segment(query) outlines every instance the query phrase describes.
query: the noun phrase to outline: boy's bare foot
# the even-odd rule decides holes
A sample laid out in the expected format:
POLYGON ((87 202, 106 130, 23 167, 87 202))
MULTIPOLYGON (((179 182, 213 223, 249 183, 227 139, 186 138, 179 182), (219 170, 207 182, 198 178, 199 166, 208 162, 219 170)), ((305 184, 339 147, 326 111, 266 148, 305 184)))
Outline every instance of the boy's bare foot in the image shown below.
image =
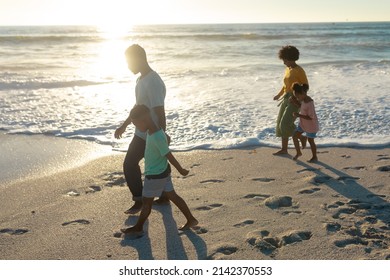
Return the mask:
POLYGON ((191 228, 196 226, 199 223, 198 220, 194 219, 194 220, 187 221, 187 223, 179 228, 179 230, 183 230, 181 231, 187 230, 191 228))
POLYGON ((301 153, 297 153, 295 157, 294 156, 293 160, 297 160, 301 155, 302 157, 302 153, 300 152, 301 153))
POLYGON ((133 206, 124 212, 125 214, 132 215, 136 214, 141 211, 142 207, 142 201, 136 201, 133 206))
POLYGON ((121 232, 127 235, 130 235, 136 237, 140 237, 144 235, 144 231, 142 229, 140 230, 134 227, 130 227, 130 228, 121 229, 121 232))
POLYGON ((272 154, 274 155, 284 155, 288 154, 288 151, 284 150, 281 150, 275 153, 272 154))
POLYGON ((308 162, 310 163, 313 163, 318 162, 318 158, 316 157, 311 158, 308 162))
POLYGON ((306 136, 302 136, 301 139, 302 149, 305 149, 306 147, 307 141, 307 137, 306 136))

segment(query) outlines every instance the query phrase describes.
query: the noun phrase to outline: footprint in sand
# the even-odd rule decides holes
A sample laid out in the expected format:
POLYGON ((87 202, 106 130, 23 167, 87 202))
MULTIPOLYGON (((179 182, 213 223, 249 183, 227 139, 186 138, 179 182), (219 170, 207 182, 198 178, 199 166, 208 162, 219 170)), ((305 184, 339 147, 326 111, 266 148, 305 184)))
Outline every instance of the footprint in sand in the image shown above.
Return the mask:
POLYGON ((376 224, 378 222, 378 218, 374 216, 368 216, 363 219, 370 224, 376 224))
POLYGON ((299 190, 299 194, 311 194, 313 193, 322 190, 319 188, 312 188, 310 189, 304 189, 300 191, 299 190))
MULTIPOLYGON (((197 234, 200 235, 208 233, 208 229, 205 228, 200 226, 194 226, 196 227, 192 227, 191 230, 197 234)), ((186 231, 179 231, 179 235, 182 236, 180 235, 185 235, 186 233, 186 231)))
POLYGON ((272 209, 276 209, 282 207, 291 207, 292 205, 292 198, 288 196, 273 196, 269 198, 267 198, 264 202, 264 204, 268 207, 272 209))
POLYGON ((238 247, 229 245, 223 245, 225 246, 218 247, 215 251, 215 252, 211 254, 206 258, 211 259, 218 259, 222 257, 231 255, 238 251, 238 247))
POLYGON ((360 179, 359 177, 347 176, 341 176, 336 179, 339 181, 351 181, 360 180, 360 179))
POLYGON ((114 233, 113 236, 113 237, 118 238, 122 238, 123 233, 119 231, 118 231, 114 233))
POLYGON ((378 171, 383 172, 389 172, 390 170, 390 165, 385 165, 387 166, 381 166, 377 168, 378 171))
POLYGON ((341 225, 339 223, 335 222, 330 222, 325 224, 325 227, 328 233, 333 233, 339 231, 341 229, 341 225))
POLYGON ((353 166, 351 167, 345 167, 342 169, 347 170, 361 170, 366 169, 366 166, 353 166))
POLYGON ((102 189, 100 186, 91 186, 84 192, 87 194, 98 192, 103 190, 102 189))
POLYGON ((329 205, 325 204, 323 205, 323 209, 328 210, 326 209, 330 209, 339 208, 340 206, 344 206, 345 204, 345 203, 341 201, 338 201, 334 202, 335 203, 329 205))
POLYGON ((103 180, 107 181, 106 186, 110 187, 117 186, 124 186, 126 185, 126 181, 124 177, 122 172, 112 172, 114 173, 109 173, 104 176, 106 177, 103 177, 103 180))
POLYGON ((29 231, 26 229, 13 229, 5 228, 7 229, 2 229, 0 230, 0 234, 19 235, 21 235, 26 233, 29 231))
POLYGON ((331 216, 335 219, 343 219, 343 217, 341 215, 347 214, 348 215, 355 213, 358 210, 355 208, 350 207, 346 208, 342 208, 340 209, 334 214, 331 216))
POLYGON ((203 227, 198 226, 193 228, 192 228, 195 232, 196 233, 199 235, 203 234, 208 233, 208 230, 207 229, 203 227))
POLYGON ((256 199, 263 200, 270 197, 270 195, 258 194, 248 194, 246 195, 242 198, 249 199, 253 199, 251 198, 256 199))
POLYGON ((263 254, 267 255, 271 255, 276 250, 285 246, 300 242, 311 239, 312 235, 312 231, 297 231, 295 230, 284 233, 279 236, 273 237, 269 235, 269 231, 265 230, 261 231, 256 231, 248 233, 246 242, 259 249, 263 254))
POLYGON ((202 164, 192 164, 194 165, 190 166, 190 169, 197 167, 198 167, 202 164))
POLYGON ((370 209, 372 208, 372 204, 368 202, 363 202, 358 199, 353 199, 347 202, 348 205, 358 210, 361 209, 370 209))
POLYGON ((81 224, 86 225, 91 223, 87 220, 83 219, 79 219, 77 220, 76 220, 68 222, 64 222, 62 225, 62 226, 66 226, 72 224, 81 224))
POLYGON ((72 197, 80 196, 80 193, 74 190, 72 190, 68 192, 67 191, 66 195, 72 197))
POLYGON ((368 242, 364 240, 359 237, 354 237, 356 238, 351 238, 340 240, 338 240, 334 241, 334 243, 337 247, 342 248, 343 248, 349 245, 368 245, 368 242))
POLYGON ((281 213, 283 216, 289 215, 292 214, 302 214, 302 211, 296 210, 287 210, 289 211, 285 211, 281 213))
POLYGON ((322 154, 329 153, 329 151, 317 151, 317 154, 322 154))
POLYGON ((349 155, 344 155, 340 156, 347 159, 352 157, 349 155))
POLYGON ((223 204, 215 203, 216 204, 212 204, 207 206, 202 206, 195 209, 197 210, 208 211, 213 209, 218 208, 222 206, 223 206, 223 204))
POLYGON ((232 157, 226 157, 228 158, 223 158, 222 161, 231 160, 234 158, 232 157))
POLYGON ((310 179, 310 183, 316 185, 322 184, 326 183, 332 179, 332 177, 326 175, 322 176, 318 176, 320 175, 313 177, 310 179))
POLYGON ((252 181, 263 182, 267 183, 270 182, 275 181, 275 179, 273 178, 253 178, 252 181))
POLYGON ((380 157, 376 160, 379 161, 383 161, 390 160, 390 157, 386 156, 382 156, 384 157, 380 157))
POLYGON ((225 182, 224 180, 214 179, 208 179, 210 180, 205 180, 200 182, 201 184, 216 183, 221 183, 225 182))
POLYGON ((378 184, 380 185, 369 186, 370 189, 381 189, 385 187, 385 185, 383 184, 378 184))
POLYGON ((252 220, 246 220, 240 223, 238 223, 232 226, 237 227, 239 227, 237 228, 242 227, 243 227, 254 224, 254 221, 252 220))
POLYGON ((309 172, 313 172, 321 170, 318 168, 305 168, 296 172, 298 173, 309 172))

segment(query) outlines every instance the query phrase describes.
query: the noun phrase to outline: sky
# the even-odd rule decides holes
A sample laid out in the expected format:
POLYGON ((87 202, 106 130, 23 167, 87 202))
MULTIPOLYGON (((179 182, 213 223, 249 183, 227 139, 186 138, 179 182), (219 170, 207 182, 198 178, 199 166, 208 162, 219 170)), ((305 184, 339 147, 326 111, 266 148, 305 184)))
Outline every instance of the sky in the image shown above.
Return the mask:
POLYGON ((275 22, 319 22, 390 21, 390 0, 385 0, 0 0, 0 25, 87 25, 112 26, 147 24, 177 24, 200 23, 252 23, 275 22))

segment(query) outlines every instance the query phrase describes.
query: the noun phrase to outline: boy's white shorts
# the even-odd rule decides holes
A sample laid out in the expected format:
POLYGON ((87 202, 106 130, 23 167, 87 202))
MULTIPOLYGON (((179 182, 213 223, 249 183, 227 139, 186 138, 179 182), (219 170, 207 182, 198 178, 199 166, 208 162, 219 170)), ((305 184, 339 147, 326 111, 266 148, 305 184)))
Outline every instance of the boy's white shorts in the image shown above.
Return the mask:
POLYGON ((147 198, 156 197, 160 197, 163 191, 164 192, 169 192, 174 190, 172 181, 171 176, 172 175, 170 175, 165 178, 159 179, 149 179, 145 178, 144 183, 144 185, 142 195, 144 197, 149 197, 147 198))

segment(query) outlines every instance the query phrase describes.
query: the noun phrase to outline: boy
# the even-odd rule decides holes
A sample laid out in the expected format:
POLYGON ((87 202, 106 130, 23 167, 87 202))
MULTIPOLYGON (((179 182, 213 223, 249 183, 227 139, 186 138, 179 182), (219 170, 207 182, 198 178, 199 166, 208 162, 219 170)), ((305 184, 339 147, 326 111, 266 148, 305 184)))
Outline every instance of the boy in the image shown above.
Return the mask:
POLYGON ((126 234, 131 234, 137 236, 143 236, 143 226, 150 214, 154 198, 159 196, 164 192, 167 198, 175 204, 181 211, 187 219, 187 223, 180 227, 179 230, 186 230, 197 225, 198 221, 193 216, 185 201, 174 191, 171 179, 171 170, 168 161, 178 170, 180 174, 184 176, 188 175, 189 171, 183 168, 169 150, 167 139, 165 132, 155 124, 150 114, 150 110, 144 105, 135 105, 130 114, 131 121, 141 132, 146 132, 145 163, 145 180, 142 195, 142 209, 137 223, 132 227, 120 230, 126 234))

